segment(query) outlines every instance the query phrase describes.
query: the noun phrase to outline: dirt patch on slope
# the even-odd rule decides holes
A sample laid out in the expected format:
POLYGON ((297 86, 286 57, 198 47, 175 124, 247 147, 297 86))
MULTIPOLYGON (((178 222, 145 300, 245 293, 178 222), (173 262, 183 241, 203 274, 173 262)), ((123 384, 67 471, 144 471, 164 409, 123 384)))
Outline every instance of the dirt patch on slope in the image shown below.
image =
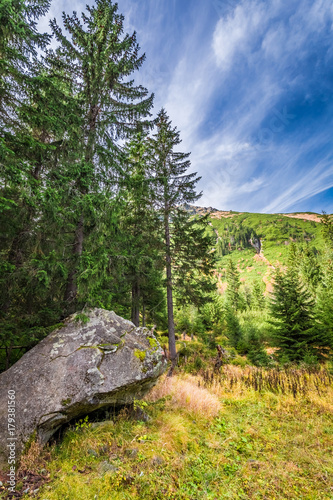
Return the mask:
POLYGON ((286 217, 300 219, 306 221, 322 222, 319 214, 312 214, 300 213, 298 214, 282 214, 286 217))
POLYGON ((218 219, 225 218, 231 218, 237 215, 242 215, 242 213, 232 213, 229 211, 215 211, 217 212, 213 212, 210 214, 212 218, 218 219))

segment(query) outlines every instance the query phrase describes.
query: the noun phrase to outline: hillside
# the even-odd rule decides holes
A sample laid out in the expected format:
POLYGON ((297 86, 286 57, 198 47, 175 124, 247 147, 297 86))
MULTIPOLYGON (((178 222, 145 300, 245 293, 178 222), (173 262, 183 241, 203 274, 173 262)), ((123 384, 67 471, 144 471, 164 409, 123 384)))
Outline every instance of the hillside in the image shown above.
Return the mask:
POLYGON ((218 257, 217 268, 219 283, 219 288, 222 293, 225 288, 225 273, 227 261, 231 258, 236 263, 241 276, 241 282, 249 285, 256 281, 264 281, 267 293, 271 291, 271 273, 277 267, 286 265, 288 259, 289 249, 292 243, 297 247, 306 250, 315 255, 320 254, 324 248, 324 241, 322 233, 320 214, 310 213, 268 214, 226 211, 219 210, 212 207, 198 207, 187 205, 186 209, 194 214, 209 215, 211 227, 216 236, 216 242, 215 251, 218 257))

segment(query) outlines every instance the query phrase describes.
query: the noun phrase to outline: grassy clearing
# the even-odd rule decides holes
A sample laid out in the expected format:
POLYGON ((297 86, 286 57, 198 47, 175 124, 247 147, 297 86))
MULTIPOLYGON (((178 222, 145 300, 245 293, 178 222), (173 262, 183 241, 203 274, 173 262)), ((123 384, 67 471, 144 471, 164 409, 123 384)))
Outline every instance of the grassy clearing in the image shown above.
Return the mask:
POLYGON ((224 366, 222 374, 215 375, 210 373, 194 376, 180 373, 170 380, 163 378, 147 397, 144 411, 150 416, 148 421, 137 421, 125 411, 115 419, 74 430, 69 430, 60 444, 51 446, 51 459, 47 463, 50 481, 39 490, 36 497, 44 500, 175 499, 193 500, 204 499, 309 499, 333 499, 333 389, 325 374, 313 374, 306 372, 295 374, 280 372, 276 382, 277 386, 269 388, 269 373, 251 368, 243 369, 233 366, 224 366), (292 386, 286 382, 297 378, 300 387, 306 384, 306 390, 293 391, 292 386), (254 384, 259 372, 266 383, 258 387, 254 384), (283 391, 278 389, 284 379, 283 391))

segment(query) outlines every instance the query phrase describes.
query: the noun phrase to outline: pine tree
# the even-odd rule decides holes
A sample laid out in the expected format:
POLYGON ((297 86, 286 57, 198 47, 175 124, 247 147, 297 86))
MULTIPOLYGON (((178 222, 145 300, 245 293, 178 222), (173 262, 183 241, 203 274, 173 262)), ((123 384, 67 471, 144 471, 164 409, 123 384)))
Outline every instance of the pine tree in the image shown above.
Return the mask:
POLYGON ((232 259, 229 259, 226 272, 227 286, 226 296, 229 306, 233 309, 237 311, 240 306, 240 274, 237 269, 237 268, 232 259))
POLYGON ((316 307, 316 319, 319 331, 323 340, 323 344, 328 346, 333 351, 333 260, 331 256, 325 266, 323 277, 321 284, 318 291, 316 307))
POLYGON ((262 283, 258 281, 256 281, 253 286, 252 291, 252 302, 254 309, 261 310, 265 309, 265 297, 263 293, 262 287, 262 283))
MULTIPOLYGON (((155 181, 155 204, 160 217, 162 234, 164 239, 164 252, 166 276, 169 347, 170 357, 174 365, 176 358, 176 350, 175 335, 174 312, 175 270, 178 266, 178 275, 183 285, 186 285, 184 280, 190 271, 190 256, 193 254, 192 269, 200 262, 204 269, 206 265, 207 253, 207 245, 204 241, 201 229, 195 229, 201 225, 199 221, 193 222, 188 214, 181 208, 183 204, 192 203, 199 199, 200 195, 196 193, 195 187, 200 178, 194 173, 186 173, 190 166, 189 153, 183 153, 176 150, 181 142, 179 132, 172 125, 166 112, 163 108, 158 114, 156 121, 157 132, 154 134, 152 142, 154 151, 153 165, 155 181)), ((197 278, 192 274, 193 279, 197 278)))
POLYGON ((226 330, 226 334, 232 347, 236 349, 243 336, 242 331, 235 309, 228 302, 226 305, 225 314, 226 330))
POLYGON ((147 309, 147 302, 151 302, 148 295, 154 295, 162 282, 160 260, 159 256, 162 246, 162 242, 157 230, 159 225, 158 217, 153 205, 153 187, 149 169, 151 153, 147 139, 141 131, 128 144, 125 149, 126 173, 124 181, 124 193, 125 203, 121 225, 125 237, 123 253, 127 261, 127 270, 126 277, 130 284, 132 301, 131 312, 131 321, 139 327, 140 309, 142 313, 143 325, 146 321, 147 309))
MULTIPOLYGON (((85 255, 84 245, 94 221, 90 222, 90 215, 106 202, 103 193, 109 194, 119 159, 119 149, 116 140, 121 137, 127 137, 136 127, 139 120, 148 115, 153 101, 153 96, 148 96, 147 90, 140 86, 135 86, 133 80, 125 81, 131 74, 140 68, 146 56, 139 56, 139 46, 136 40, 136 33, 123 35, 124 17, 118 13, 118 6, 109 0, 97 0, 94 7, 87 6, 87 14, 82 14, 82 24, 74 11, 72 17, 63 13, 63 24, 70 35, 70 39, 65 36, 55 20, 51 21, 52 30, 60 46, 55 52, 49 54, 49 65, 56 71, 73 82, 73 90, 82 108, 82 132, 79 143, 82 152, 79 160, 68 168, 67 176, 74 188, 71 211, 75 228, 73 236, 72 253, 64 299, 70 309, 74 307, 78 297, 78 278, 85 255)), ((96 259, 92 266, 98 266, 96 259)), ((86 297, 79 297, 83 302, 86 297)), ((93 254, 89 252, 91 260, 93 254)))
POLYGON ((314 308, 314 302, 309 293, 304 287, 295 271, 291 269, 285 275, 278 271, 275 276, 274 291, 273 298, 271 302, 270 310, 271 318, 269 322, 272 326, 271 336, 273 345, 278 348, 278 357, 287 359, 298 362, 302 360, 306 353, 316 357, 320 358, 325 350, 322 344, 322 338, 315 325, 313 310, 314 308))

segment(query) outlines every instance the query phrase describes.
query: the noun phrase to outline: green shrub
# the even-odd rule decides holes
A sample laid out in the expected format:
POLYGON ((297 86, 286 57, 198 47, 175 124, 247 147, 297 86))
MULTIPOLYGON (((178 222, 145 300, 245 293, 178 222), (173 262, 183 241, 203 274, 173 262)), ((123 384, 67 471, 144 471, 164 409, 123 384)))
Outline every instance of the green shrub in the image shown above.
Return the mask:
POLYGON ((248 364, 246 360, 246 359, 243 358, 239 356, 236 357, 230 361, 230 365, 231 364, 235 366, 239 366, 243 368, 248 364))

